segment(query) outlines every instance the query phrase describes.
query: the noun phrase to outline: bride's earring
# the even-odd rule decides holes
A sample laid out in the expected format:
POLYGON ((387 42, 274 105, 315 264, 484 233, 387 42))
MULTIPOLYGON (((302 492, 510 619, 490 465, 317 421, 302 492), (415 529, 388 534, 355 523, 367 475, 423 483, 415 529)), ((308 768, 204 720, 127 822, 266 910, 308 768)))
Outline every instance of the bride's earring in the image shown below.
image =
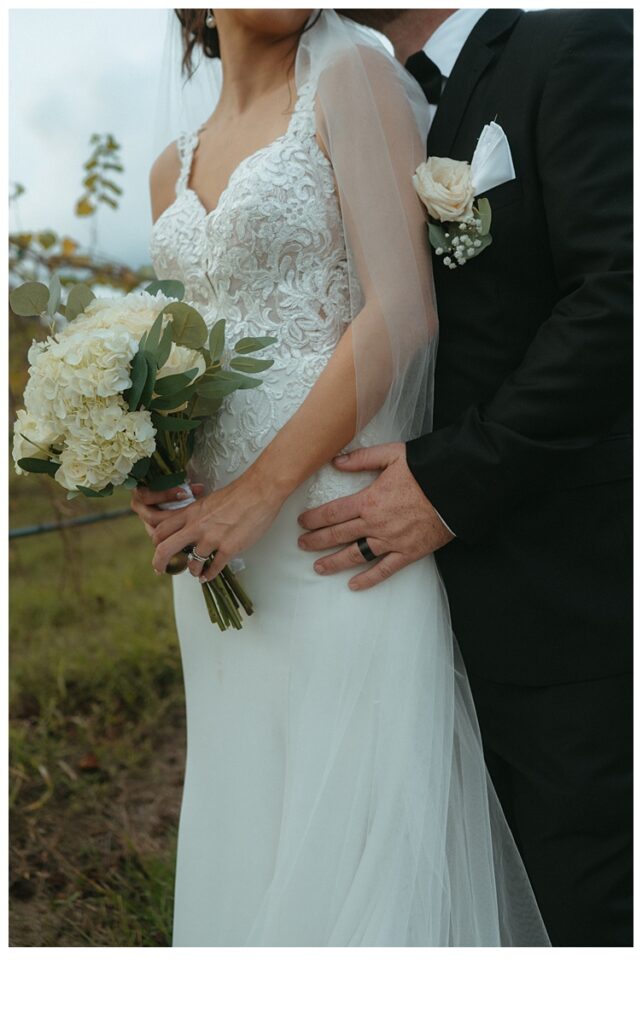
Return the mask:
POLYGON ((206 16, 205 22, 208 29, 214 29, 216 25, 216 19, 212 9, 210 9, 206 16))

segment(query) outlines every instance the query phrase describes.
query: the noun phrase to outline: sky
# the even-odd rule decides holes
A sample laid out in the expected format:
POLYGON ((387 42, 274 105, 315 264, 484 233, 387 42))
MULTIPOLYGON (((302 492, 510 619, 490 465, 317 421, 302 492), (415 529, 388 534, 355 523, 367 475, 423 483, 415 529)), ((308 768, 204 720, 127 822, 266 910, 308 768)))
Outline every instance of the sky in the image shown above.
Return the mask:
POLYGON ((82 165, 90 153, 89 136, 94 132, 111 132, 120 144, 125 174, 114 176, 125 190, 118 212, 103 208, 98 215, 98 250, 134 266, 149 263, 148 248, 151 223, 148 188, 148 177, 158 136, 159 98, 162 94, 161 68, 168 14, 167 9, 52 9, 12 10, 10 14, 9 121, 9 182, 19 182, 27 189, 10 214, 10 230, 52 230, 70 235, 84 243, 89 241, 89 224, 74 215, 74 205, 82 191, 82 165))

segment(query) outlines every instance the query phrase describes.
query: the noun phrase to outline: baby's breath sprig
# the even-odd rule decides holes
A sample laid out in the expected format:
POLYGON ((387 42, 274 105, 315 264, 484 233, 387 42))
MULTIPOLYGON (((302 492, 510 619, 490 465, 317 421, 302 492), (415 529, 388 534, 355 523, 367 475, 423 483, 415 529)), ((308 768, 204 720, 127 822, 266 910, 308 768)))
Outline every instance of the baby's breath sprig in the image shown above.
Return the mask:
POLYGON ((470 217, 457 223, 440 223, 431 220, 428 225, 430 242, 437 256, 442 257, 444 265, 451 270, 463 266, 471 259, 483 252, 493 241, 490 233, 491 219, 491 208, 488 199, 482 198, 477 201, 470 217))

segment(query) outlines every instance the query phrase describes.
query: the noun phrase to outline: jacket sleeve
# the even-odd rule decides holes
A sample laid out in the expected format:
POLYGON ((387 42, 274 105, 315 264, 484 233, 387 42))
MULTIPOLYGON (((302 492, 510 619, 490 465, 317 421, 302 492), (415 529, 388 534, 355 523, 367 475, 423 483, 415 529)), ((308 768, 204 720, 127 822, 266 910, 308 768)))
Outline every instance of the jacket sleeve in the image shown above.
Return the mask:
POLYGON ((521 363, 486 403, 470 407, 457 422, 407 443, 408 464, 420 486, 459 538, 472 544, 482 537, 526 491, 535 492, 552 479, 562 478, 569 458, 607 436, 621 413, 629 405, 632 379, 632 24, 631 11, 580 12, 560 43, 542 95, 537 123, 537 160, 552 260, 560 298, 533 338, 521 363))

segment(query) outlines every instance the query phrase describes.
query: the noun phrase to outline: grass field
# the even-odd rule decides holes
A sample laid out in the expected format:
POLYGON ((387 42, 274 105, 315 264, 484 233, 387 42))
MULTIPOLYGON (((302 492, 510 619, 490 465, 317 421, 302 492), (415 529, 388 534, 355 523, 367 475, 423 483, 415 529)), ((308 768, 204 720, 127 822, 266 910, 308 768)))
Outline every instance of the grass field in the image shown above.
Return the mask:
MULTIPOLYGON (((184 762, 184 714, 179 654, 173 616, 170 579, 156 577, 151 569, 152 546, 139 522, 133 516, 10 542, 10 843, 10 941, 13 946, 157 946, 170 944, 175 841, 184 762)), ((128 505, 126 494, 103 501, 67 501, 63 490, 46 477, 11 476, 10 517, 11 527, 57 520, 128 505)), ((12 392, 19 395, 24 353, 12 338, 12 392)))

